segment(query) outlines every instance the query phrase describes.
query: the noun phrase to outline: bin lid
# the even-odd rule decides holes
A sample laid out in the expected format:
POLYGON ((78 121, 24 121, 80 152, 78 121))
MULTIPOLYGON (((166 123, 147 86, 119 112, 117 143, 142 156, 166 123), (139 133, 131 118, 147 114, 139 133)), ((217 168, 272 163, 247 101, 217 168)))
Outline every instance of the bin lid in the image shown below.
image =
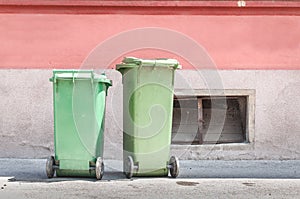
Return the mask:
POLYGON ((142 66, 161 67, 170 67, 174 69, 181 69, 181 65, 179 63, 176 59, 161 58, 153 59, 142 59, 134 57, 125 57, 122 61, 122 63, 116 65, 116 70, 118 70, 124 68, 132 68, 142 66))
POLYGON ((53 82, 54 80, 54 83, 56 79, 93 79, 93 81, 104 83, 108 84, 110 86, 112 85, 112 81, 106 77, 105 73, 103 73, 100 75, 93 72, 95 71, 91 70, 58 70, 54 69, 53 71, 53 75, 49 80, 53 82))

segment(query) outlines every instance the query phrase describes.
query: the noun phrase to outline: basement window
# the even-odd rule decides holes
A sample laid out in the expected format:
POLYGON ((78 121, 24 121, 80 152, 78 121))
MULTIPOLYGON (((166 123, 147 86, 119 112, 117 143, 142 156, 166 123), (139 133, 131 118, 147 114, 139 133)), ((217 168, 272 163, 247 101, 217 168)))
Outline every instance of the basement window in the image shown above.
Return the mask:
POLYGON ((248 112, 247 108, 248 104, 248 96, 177 96, 174 97, 173 112, 172 135, 172 144, 190 144, 194 145, 209 144, 242 143, 249 142, 247 117, 248 112))

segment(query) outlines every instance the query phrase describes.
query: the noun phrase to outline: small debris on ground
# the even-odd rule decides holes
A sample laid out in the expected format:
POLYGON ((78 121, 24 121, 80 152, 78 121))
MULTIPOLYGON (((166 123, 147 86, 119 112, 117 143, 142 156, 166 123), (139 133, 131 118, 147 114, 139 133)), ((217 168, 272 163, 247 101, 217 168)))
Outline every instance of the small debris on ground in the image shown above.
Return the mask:
POLYGON ((179 185, 186 186, 195 186, 200 183, 197 182, 183 181, 179 181, 175 182, 179 185))
POLYGON ((249 186, 254 186, 256 184, 254 183, 250 183, 246 182, 241 184, 244 184, 242 185, 249 186))
POLYGON ((13 182, 17 180, 15 178, 11 178, 7 180, 10 182, 13 182))

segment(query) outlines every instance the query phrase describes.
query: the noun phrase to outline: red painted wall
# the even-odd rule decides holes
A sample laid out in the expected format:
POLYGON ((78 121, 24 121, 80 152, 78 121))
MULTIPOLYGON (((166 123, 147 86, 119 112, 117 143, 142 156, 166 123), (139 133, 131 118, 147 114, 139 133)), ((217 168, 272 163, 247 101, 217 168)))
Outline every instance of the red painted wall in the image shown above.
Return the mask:
MULTIPOLYGON (((300 69, 300 16, 284 15, 202 15, 194 14, 172 15, 166 14, 160 15, 104 14, 59 14, 33 13, 29 14, 19 13, 0 13, 0 68, 78 68, 91 51, 100 43, 121 32, 137 28, 150 27, 158 27, 171 29, 186 35, 204 47, 219 69, 300 69)), ((166 53, 145 50, 133 54, 143 57, 155 57, 170 56, 181 59, 180 57, 166 53)), ((192 68, 185 61, 184 68, 192 68)))

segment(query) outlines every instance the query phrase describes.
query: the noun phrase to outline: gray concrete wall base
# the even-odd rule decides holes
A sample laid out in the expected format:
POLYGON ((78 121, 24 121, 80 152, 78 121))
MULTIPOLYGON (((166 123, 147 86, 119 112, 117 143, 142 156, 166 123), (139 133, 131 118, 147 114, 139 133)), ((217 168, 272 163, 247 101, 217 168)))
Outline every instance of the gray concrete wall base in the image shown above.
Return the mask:
MULTIPOLYGON (((226 160, 249 159, 300 159, 300 78, 300 70, 236 70, 232 71, 228 70, 214 71, 210 70, 196 71, 181 70, 176 72, 175 89, 248 89, 255 90, 254 137, 253 142, 248 144, 232 144, 192 146, 173 145, 171 152, 183 159, 221 159, 226 160)), ((43 158, 53 154, 53 121, 52 98, 52 86, 48 79, 52 76, 52 70, 18 70, 2 69, 0 73, 1 78, 0 87, 0 158, 43 158)), ((113 86, 109 89, 107 101, 105 136, 105 158, 122 160, 122 88, 121 75, 113 70, 107 70, 106 74, 113 82, 113 86)))

